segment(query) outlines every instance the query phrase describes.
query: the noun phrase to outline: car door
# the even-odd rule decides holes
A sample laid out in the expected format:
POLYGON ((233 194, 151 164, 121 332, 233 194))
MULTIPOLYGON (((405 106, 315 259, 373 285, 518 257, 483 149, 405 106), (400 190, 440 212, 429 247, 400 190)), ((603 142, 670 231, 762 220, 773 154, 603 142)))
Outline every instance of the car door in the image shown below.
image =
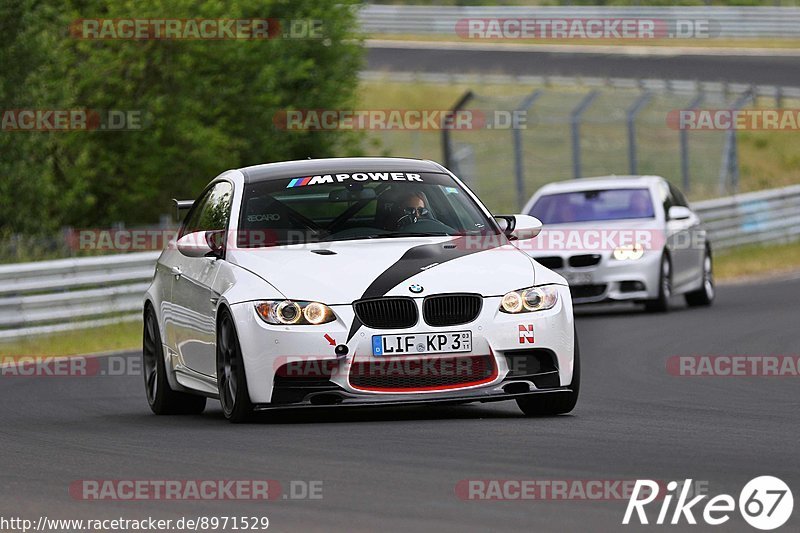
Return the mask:
MULTIPOLYGON (((703 263, 705 252, 705 237, 702 222, 699 217, 691 210, 691 216, 685 222, 685 235, 681 243, 681 249, 683 258, 686 262, 685 267, 685 276, 684 283, 694 286, 698 285, 701 281, 703 276, 703 263)), ((690 209, 689 203, 685 196, 681 191, 671 184, 669 184, 670 191, 676 205, 690 209)))
MULTIPOLYGON (((163 253, 159 261, 159 267, 169 278, 168 287, 169 299, 162 304, 162 309, 164 324, 165 342, 172 355, 178 355, 178 344, 183 341, 186 328, 184 323, 186 319, 185 305, 186 301, 185 295, 179 294, 179 300, 182 305, 178 307, 175 300, 175 290, 184 288, 179 281, 187 267, 186 263, 188 258, 179 251, 173 242, 163 253)), ((191 232, 190 228, 195 228, 198 224, 203 205, 207 200, 210 191, 206 190, 195 200, 192 207, 187 214, 176 236, 176 240, 186 234, 191 232)))
POLYGON ((692 245, 692 238, 699 225, 699 219, 695 214, 685 219, 670 219, 669 214, 669 208, 675 206, 688 207, 685 199, 681 193, 670 184, 662 182, 662 196, 663 200, 667 234, 667 241, 672 262, 672 282, 673 290, 678 289, 690 282, 696 277, 697 260, 692 245))
MULTIPOLYGON (((215 333, 216 303, 219 295, 213 288, 215 280, 224 259, 213 257, 192 258, 179 254, 173 267, 172 310, 174 345, 182 365, 196 372, 213 377, 216 373, 215 333)), ((227 230, 229 220, 233 187, 231 183, 226 181, 219 181, 211 186, 192 209, 178 237, 194 232, 223 231, 227 230)))

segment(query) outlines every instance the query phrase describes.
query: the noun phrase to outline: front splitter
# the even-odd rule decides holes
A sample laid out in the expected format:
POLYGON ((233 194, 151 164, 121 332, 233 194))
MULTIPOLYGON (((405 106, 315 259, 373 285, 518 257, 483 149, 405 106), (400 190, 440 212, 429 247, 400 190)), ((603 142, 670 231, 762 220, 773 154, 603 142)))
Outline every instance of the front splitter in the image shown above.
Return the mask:
POLYGON ((288 404, 258 404, 253 407, 257 411, 262 411, 305 408, 335 408, 358 407, 393 406, 409 406, 435 404, 441 405, 474 402, 491 402, 511 400, 523 397, 550 394, 569 393, 574 391, 569 387, 549 388, 517 393, 496 392, 492 390, 488 391, 484 389, 473 392, 465 391, 457 395, 437 396, 412 394, 402 395, 391 395, 369 396, 355 395, 345 392, 337 393, 341 400, 336 403, 313 403, 309 400, 300 403, 288 404))

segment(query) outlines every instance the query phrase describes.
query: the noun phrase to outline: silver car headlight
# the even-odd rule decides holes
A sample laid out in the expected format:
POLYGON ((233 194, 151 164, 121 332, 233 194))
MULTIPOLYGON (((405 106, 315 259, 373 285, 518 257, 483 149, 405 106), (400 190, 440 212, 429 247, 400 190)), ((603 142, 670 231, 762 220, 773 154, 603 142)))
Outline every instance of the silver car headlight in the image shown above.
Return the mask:
POLYGON ((553 308, 558 301, 558 290, 556 286, 550 285, 534 287, 509 292, 503 296, 500 307, 501 312, 513 314, 546 310, 553 308))
POLYGON ((317 302, 285 300, 277 300, 275 301, 268 301, 256 302, 255 307, 256 312, 261 319, 270 324, 277 325, 317 325, 327 323, 335 320, 335 314, 327 305, 317 302))
POLYGON ((632 245, 622 246, 616 248, 613 252, 614 259, 622 261, 623 260, 637 260, 641 258, 644 254, 644 248, 639 244, 632 245))

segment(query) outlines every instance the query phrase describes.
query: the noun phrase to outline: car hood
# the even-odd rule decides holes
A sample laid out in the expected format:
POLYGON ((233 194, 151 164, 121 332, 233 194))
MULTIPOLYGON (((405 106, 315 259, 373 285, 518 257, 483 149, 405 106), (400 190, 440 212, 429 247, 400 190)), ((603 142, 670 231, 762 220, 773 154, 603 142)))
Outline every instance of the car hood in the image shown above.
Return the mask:
POLYGON ((525 254, 506 242, 474 243, 467 238, 451 237, 406 238, 329 242, 316 245, 298 245, 251 249, 230 250, 227 260, 264 278, 288 299, 320 301, 329 305, 348 304, 355 300, 383 296, 424 296, 437 293, 466 292, 491 296, 504 295, 507 291, 534 285, 536 268, 540 268, 525 254), (422 293, 412 293, 409 288, 413 284, 422 286, 422 293))

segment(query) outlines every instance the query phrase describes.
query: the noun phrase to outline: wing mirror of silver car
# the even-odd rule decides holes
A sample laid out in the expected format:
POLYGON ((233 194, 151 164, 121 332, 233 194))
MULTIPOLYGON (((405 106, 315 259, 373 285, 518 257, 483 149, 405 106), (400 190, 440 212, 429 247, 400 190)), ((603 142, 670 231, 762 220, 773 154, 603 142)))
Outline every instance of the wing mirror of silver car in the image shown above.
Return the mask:
POLYGON ((692 212, 689 208, 682 206, 673 206, 669 208, 668 215, 668 220, 685 220, 691 218, 692 212))

